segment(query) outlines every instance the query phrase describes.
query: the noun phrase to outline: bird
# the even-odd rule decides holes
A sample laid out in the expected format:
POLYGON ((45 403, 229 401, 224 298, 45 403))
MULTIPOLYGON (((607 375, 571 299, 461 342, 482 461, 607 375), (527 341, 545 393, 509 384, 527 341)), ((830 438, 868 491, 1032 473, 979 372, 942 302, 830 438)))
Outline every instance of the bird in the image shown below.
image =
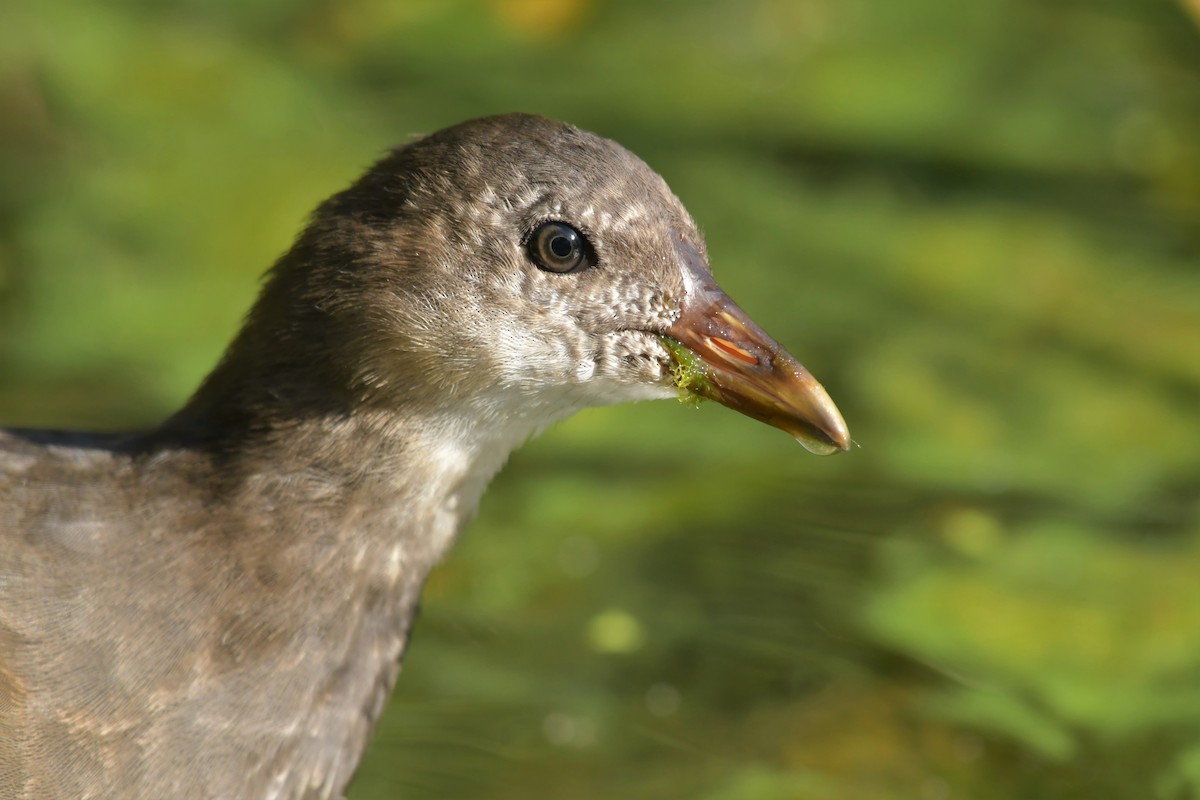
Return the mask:
POLYGON ((0 797, 26 800, 145 798, 268 800, 342 797, 398 676, 423 583, 476 510, 486 486, 516 446, 585 407, 684 395, 710 399, 778 428, 819 454, 848 450, 851 442, 844 420, 821 384, 729 298, 713 278, 705 244, 691 216, 654 169, 614 141, 538 115, 509 114, 466 121, 390 150, 349 187, 320 204, 292 246, 265 275, 259 295, 225 354, 182 408, 152 428, 119 432, 7 429, 0 439, 0 797))

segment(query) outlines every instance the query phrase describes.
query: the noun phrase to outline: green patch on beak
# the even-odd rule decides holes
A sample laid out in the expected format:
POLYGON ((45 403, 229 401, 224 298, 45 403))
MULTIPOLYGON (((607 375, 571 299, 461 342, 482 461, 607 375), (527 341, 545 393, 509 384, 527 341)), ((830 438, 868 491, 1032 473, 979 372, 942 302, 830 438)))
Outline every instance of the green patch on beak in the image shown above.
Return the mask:
POLYGON ((670 354, 672 361, 670 371, 673 381, 679 390, 679 399, 682 404, 698 405, 711 390, 709 379, 702 360, 695 352, 677 340, 669 336, 660 334, 659 338, 670 354))

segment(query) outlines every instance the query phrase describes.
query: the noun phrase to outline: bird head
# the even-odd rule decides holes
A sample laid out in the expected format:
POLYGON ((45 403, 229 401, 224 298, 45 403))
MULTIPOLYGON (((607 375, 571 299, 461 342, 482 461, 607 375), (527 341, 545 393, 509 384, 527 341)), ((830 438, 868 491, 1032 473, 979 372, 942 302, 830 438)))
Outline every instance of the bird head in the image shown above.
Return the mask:
MULTIPOLYGON (((536 116, 514 114, 466 122, 398 148, 346 190, 325 201, 290 253, 276 266, 247 328, 273 328, 286 340, 270 343, 272 353, 289 352, 292 371, 335 370, 350 402, 386 408, 415 404, 465 407, 484 420, 532 419, 535 428, 588 406, 687 394, 709 398, 789 432, 813 452, 832 453, 850 445, 845 423, 823 388, 799 363, 750 319, 715 283, 697 226, 661 177, 633 154, 610 140, 536 116)), ((264 364, 280 357, 259 353, 264 364)))

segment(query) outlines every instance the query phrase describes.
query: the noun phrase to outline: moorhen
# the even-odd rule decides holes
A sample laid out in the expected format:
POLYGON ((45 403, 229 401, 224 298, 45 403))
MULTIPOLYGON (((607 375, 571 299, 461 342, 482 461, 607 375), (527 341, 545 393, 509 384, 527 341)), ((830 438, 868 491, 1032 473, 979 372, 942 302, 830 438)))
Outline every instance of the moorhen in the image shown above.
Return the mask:
POLYGON ((152 430, 117 434, 16 430, 0 433, 0 799, 341 798, 393 686, 422 583, 475 510, 489 480, 521 441, 584 407, 689 393, 710 398, 784 430, 818 453, 848 448, 846 424, 820 385, 731 301, 713 281, 698 228, 659 175, 615 142, 541 117, 514 114, 466 122, 396 149, 317 209, 308 226, 270 272, 241 332, 183 409, 152 430))

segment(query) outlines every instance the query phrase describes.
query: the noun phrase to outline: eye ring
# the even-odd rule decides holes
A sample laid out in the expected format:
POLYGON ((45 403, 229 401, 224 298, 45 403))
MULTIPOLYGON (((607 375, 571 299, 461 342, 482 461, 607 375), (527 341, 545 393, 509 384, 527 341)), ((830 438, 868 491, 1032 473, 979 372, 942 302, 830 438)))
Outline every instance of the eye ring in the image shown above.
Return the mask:
POLYGON ((569 273, 594 262, 593 252, 586 238, 576 229, 565 223, 557 221, 548 221, 536 228, 528 239, 527 248, 530 257, 538 267, 546 271, 557 273, 569 273))

